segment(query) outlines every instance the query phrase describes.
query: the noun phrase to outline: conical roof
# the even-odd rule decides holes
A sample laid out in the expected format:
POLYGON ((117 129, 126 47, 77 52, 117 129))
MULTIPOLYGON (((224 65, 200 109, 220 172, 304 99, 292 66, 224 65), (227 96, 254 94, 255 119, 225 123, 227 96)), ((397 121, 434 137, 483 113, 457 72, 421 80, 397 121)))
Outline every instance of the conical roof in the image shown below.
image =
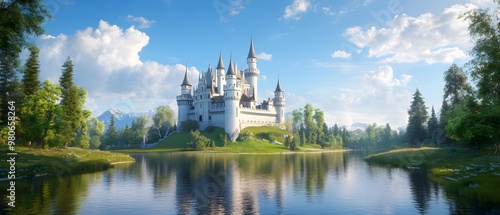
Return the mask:
POLYGON ((184 79, 181 85, 182 86, 191 86, 191 85, 188 78, 187 67, 186 68, 184 79))
POLYGON ((279 78, 278 81, 275 91, 276 92, 283 92, 282 87, 281 89, 279 78))
POLYGON ((229 67, 226 75, 236 75, 235 69, 234 69, 232 64, 232 60, 230 59, 229 67))
POLYGON ((224 64, 222 58, 222 54, 220 53, 218 64, 216 69, 225 69, 224 66, 224 64))
POLYGON ((257 58, 254 50, 253 39, 251 39, 250 48, 249 53, 247 58, 257 58))

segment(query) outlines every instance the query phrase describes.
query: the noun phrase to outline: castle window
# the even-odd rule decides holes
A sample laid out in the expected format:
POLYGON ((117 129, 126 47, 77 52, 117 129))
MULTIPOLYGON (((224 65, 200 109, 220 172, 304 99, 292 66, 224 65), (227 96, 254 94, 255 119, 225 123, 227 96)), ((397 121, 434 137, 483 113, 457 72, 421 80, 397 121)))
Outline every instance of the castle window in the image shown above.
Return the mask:
POLYGON ((202 115, 200 115, 199 118, 199 122, 202 122, 202 115))
POLYGON ((211 121, 211 116, 209 116, 209 121, 211 121))

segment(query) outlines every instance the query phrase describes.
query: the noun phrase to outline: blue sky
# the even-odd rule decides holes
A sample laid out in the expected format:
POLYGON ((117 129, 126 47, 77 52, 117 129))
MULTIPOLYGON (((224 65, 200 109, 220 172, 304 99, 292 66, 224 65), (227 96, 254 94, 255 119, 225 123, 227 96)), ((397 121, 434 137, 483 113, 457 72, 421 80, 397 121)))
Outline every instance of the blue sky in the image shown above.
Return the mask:
POLYGON ((457 16, 468 8, 493 6, 492 1, 484 0, 453 1, 375 0, 342 1, 310 0, 265 1, 261 0, 212 0, 206 1, 182 0, 152 0, 148 1, 116 0, 45 0, 55 18, 45 23, 46 34, 34 41, 40 48, 41 78, 57 82, 61 72, 61 66, 69 55, 75 64, 75 83, 86 88, 88 92, 87 108, 96 116, 113 107, 126 112, 138 112, 152 110, 161 105, 169 105, 176 110, 175 96, 180 93, 180 85, 187 64, 192 84, 197 82, 198 73, 208 68, 209 64, 215 68, 220 51, 227 65, 231 54, 240 68, 245 68, 250 39, 253 38, 261 75, 259 79, 259 99, 271 97, 279 76, 287 101, 287 111, 303 107, 307 103, 324 110, 327 123, 331 126, 335 123, 349 127, 354 123, 390 123, 393 129, 407 124, 407 110, 416 87, 420 89, 428 107, 440 108, 443 88, 443 72, 453 63, 463 66, 469 59, 468 52, 471 46, 466 23, 457 16))

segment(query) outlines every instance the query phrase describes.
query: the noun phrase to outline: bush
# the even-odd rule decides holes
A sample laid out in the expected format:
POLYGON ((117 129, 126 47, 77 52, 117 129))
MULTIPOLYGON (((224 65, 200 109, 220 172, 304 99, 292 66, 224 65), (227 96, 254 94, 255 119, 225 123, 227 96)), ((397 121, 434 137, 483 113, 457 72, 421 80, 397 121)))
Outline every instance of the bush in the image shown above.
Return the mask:
POLYGON ((188 143, 188 147, 194 150, 202 150, 207 147, 210 146, 211 142, 211 140, 204 136, 198 131, 200 130, 190 131, 190 142, 188 143))
POLYGON ((181 131, 190 131, 199 130, 199 123, 197 121, 193 120, 188 120, 181 123, 181 131))

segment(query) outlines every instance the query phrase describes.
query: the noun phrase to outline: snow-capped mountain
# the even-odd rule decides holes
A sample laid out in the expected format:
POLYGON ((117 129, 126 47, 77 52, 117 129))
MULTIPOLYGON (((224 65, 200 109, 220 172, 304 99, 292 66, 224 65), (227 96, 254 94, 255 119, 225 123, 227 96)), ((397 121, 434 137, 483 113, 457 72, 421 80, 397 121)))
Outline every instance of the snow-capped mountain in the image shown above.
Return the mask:
POLYGON ((150 120, 154 114, 154 111, 143 112, 135 113, 124 113, 124 112, 120 110, 115 108, 112 108, 104 112, 98 117, 97 118, 101 121, 103 121, 105 125, 105 129, 107 129, 110 123, 111 115, 113 115, 116 129, 120 129, 125 127, 127 125, 131 125, 133 121, 137 119, 142 116, 146 116, 150 120))

